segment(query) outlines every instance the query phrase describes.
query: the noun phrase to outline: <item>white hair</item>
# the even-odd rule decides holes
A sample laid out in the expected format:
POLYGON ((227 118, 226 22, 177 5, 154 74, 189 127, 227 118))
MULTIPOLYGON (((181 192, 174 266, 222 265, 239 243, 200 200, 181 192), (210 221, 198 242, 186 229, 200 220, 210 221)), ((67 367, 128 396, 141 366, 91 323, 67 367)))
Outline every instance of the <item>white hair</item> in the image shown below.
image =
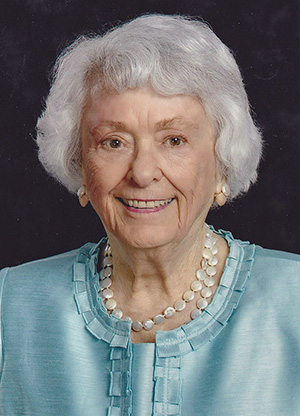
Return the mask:
POLYGON ((148 84, 157 92, 164 95, 184 94, 199 97, 216 131, 216 151, 219 173, 226 178, 231 190, 231 199, 248 190, 250 184, 255 182, 257 177, 257 169, 262 149, 261 135, 251 116, 247 97, 240 72, 234 58, 229 50, 204 22, 186 17, 153 14, 142 16, 109 31, 102 36, 80 37, 64 51, 58 59, 54 68, 52 86, 46 102, 46 108, 37 122, 37 141, 39 148, 39 158, 47 171, 72 192, 76 192, 82 182, 80 159, 80 124, 83 105, 88 94, 94 89, 100 90, 107 89, 120 93, 130 88, 138 88, 148 84))

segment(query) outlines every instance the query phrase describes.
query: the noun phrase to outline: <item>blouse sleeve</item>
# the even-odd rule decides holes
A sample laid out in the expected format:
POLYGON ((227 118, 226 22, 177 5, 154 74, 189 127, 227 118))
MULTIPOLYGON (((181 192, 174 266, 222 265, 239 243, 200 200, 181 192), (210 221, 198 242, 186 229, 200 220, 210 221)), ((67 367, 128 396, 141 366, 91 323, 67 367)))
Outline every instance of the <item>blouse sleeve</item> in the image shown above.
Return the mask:
POLYGON ((4 268, 4 269, 0 271, 0 379, 1 377, 3 365, 3 335, 2 316, 2 303, 3 291, 5 279, 7 275, 9 268, 4 268))

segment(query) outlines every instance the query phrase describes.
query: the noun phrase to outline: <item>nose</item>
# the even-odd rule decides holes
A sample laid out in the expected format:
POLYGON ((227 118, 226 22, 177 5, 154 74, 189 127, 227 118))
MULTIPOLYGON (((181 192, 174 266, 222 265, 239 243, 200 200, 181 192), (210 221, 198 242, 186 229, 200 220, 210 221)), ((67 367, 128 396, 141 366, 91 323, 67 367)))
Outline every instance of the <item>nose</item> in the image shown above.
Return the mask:
POLYGON ((144 188, 150 185, 154 181, 159 181, 162 177, 162 171, 159 165, 159 159, 156 150, 150 146, 140 146, 136 150, 134 155, 126 178, 132 181, 140 187, 144 188))

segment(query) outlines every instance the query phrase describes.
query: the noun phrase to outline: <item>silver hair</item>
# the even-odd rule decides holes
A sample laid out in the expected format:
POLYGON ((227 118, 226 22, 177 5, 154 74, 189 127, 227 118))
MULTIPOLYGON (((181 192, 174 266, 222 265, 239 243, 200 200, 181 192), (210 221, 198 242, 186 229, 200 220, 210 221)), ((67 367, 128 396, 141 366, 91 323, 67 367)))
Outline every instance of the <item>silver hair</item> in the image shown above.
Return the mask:
POLYGON ((98 35, 87 37, 81 36, 63 52, 56 62, 53 73, 53 83, 46 103, 46 107, 37 124, 37 141, 39 149, 39 158, 47 171, 72 192, 76 192, 82 182, 80 159, 80 124, 83 106, 87 95, 92 91, 110 90, 119 93, 130 88, 138 88, 148 84, 157 92, 164 95, 184 94, 199 97, 216 131, 216 151, 219 173, 226 178, 231 190, 231 199, 248 190, 249 186, 256 181, 258 165, 262 150, 261 134, 252 119, 248 101, 239 69, 231 52, 220 40, 207 25, 201 21, 185 17, 153 14, 142 16, 109 31, 102 36, 98 35))

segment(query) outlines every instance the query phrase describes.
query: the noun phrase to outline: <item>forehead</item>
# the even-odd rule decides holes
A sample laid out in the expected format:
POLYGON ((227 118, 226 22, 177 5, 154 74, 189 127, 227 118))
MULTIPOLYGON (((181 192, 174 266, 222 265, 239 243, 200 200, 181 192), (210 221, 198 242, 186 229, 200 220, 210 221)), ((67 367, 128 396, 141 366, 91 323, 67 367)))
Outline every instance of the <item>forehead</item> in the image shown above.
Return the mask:
POLYGON ((200 101, 197 97, 185 95, 179 95, 165 96, 156 92, 153 88, 147 86, 137 89, 130 89, 120 93, 113 93, 103 91, 97 94, 90 95, 87 100, 84 111, 84 120, 92 127, 101 124, 117 128, 122 128, 129 120, 136 119, 146 121, 158 129, 181 127, 198 128, 200 124, 207 120, 205 111, 200 101))

